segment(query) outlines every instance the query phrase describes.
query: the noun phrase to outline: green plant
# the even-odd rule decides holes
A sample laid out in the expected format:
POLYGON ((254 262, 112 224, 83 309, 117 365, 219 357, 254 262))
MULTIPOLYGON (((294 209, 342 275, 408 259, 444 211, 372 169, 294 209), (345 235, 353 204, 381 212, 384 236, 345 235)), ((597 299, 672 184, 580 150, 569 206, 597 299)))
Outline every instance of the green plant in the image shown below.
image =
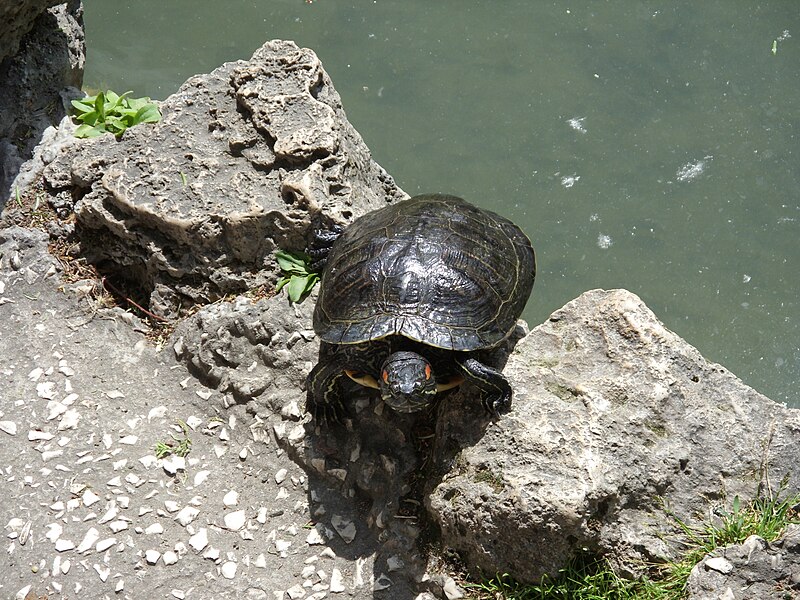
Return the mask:
POLYGON ((160 459, 173 454, 180 457, 184 457, 188 455, 191 450, 192 441, 188 436, 189 432, 188 425, 179 419, 178 423, 183 433, 183 437, 179 438, 174 434, 169 434, 172 438, 173 442, 157 442, 155 446, 155 456, 160 459))
POLYGON ((309 256, 303 253, 278 250, 276 254, 276 259, 283 275, 276 285, 276 291, 280 291, 285 285, 291 302, 298 302, 313 289, 314 285, 319 281, 319 274, 311 269, 310 264, 311 260, 309 256))
POLYGON ((161 114, 155 104, 151 102, 150 97, 136 98, 129 98, 130 90, 119 96, 111 90, 71 102, 75 110, 75 119, 82 123, 75 131, 75 137, 82 138, 96 137, 108 132, 114 134, 118 139, 126 129, 140 123, 151 123, 158 122, 161 118, 161 114))

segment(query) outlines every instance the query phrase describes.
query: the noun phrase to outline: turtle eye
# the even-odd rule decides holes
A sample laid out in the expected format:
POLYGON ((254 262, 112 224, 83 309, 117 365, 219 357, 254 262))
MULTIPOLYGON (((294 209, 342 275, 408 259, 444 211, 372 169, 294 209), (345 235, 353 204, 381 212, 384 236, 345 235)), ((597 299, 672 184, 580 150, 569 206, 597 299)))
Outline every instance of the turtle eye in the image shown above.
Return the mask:
POLYGON ((426 364, 425 369, 425 376, 426 380, 429 380, 431 376, 431 366, 428 364, 426 364))
POLYGON ((384 383, 388 384, 389 382, 389 374, 387 370, 383 370, 382 374, 382 378, 384 382, 384 383))

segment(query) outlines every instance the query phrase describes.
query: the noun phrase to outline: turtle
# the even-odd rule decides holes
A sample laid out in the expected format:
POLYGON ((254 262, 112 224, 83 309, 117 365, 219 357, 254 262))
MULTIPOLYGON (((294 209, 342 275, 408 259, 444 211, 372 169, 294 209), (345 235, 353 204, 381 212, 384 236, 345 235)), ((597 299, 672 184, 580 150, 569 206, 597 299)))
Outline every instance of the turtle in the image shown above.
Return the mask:
POLYGON ((452 195, 424 194, 397 202, 363 215, 347 227, 317 233, 318 244, 311 252, 324 266, 312 324, 322 343, 319 361, 307 377, 307 409, 318 420, 339 419, 345 410, 340 379, 345 376, 367 387, 378 389, 384 403, 399 413, 417 412, 433 405, 440 394, 467 381, 479 388, 484 409, 493 416, 510 408, 512 389, 502 372, 481 362, 482 355, 496 348, 511 335, 533 289, 537 261, 530 241, 520 228, 507 219, 452 195))

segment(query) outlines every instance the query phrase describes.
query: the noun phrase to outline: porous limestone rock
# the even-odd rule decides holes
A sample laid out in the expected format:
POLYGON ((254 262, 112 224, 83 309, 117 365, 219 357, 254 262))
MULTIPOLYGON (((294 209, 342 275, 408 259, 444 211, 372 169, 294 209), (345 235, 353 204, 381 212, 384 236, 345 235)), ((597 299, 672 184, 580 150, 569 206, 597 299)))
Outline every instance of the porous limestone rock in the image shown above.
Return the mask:
POLYGON ((372 160, 368 148, 346 118, 339 97, 315 53, 286 41, 270 41, 256 51, 250 61, 229 62, 207 75, 195 76, 159 106, 164 118, 157 124, 131 127, 119 141, 108 135, 86 142, 45 169, 46 181, 66 198, 80 198, 74 206, 84 254, 104 272, 131 279, 150 299, 150 310, 161 315, 176 315, 183 306, 207 302, 263 284, 274 284, 278 270, 273 257, 277 248, 300 250, 305 248, 312 227, 348 222, 356 215, 405 196, 386 172, 372 160))
POLYGON ((695 566, 690 575, 687 587, 687 600, 747 600, 751 599, 768 600, 784 600, 800 597, 800 525, 790 525, 780 538, 770 543, 757 536, 751 536, 742 543, 718 549, 695 566))
POLYGON ((800 445, 800 410, 784 408, 751 389, 719 365, 706 361, 695 348, 664 327, 638 297, 624 290, 591 290, 563 307, 518 344, 504 370, 516 393, 511 412, 488 424, 472 402, 455 401, 444 404, 439 418, 434 456, 439 460, 440 478, 428 498, 429 513, 441 529, 441 545, 461 552, 468 567, 490 573, 508 573, 523 581, 535 581, 545 573, 554 575, 582 547, 605 556, 623 573, 634 573, 639 565, 675 555, 667 540, 676 539, 676 524, 664 508, 691 525, 712 507, 734 497, 753 498, 762 481, 778 482, 787 474, 792 482, 800 481, 796 450, 800 445))
POLYGON ((0 3, 0 81, 0 189, 0 210, 15 193, 17 185, 12 184, 24 161, 30 158, 44 131, 57 123, 67 114, 70 99, 78 96, 83 77, 85 58, 85 50, 81 1, 77 0, 62 3, 51 0, 23 0, 0 3))

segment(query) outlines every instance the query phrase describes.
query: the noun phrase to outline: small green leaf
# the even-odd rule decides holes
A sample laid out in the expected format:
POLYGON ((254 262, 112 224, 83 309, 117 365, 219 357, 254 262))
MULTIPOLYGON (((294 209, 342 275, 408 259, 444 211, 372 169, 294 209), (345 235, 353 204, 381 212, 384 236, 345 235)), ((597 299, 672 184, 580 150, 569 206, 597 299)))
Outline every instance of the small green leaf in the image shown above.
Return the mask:
POLYGON ((314 286, 319 280, 319 275, 316 273, 312 273, 306 278, 307 282, 304 290, 303 295, 310 293, 314 286))
POLYGON ((291 302, 299 302, 306 288, 307 279, 306 277, 292 276, 287 288, 287 292, 291 302))
POLYGON ((95 126, 84 124, 78 127, 75 131, 74 136, 78 138, 89 138, 98 137, 107 132, 99 126, 95 126))
POLYGON ((143 122, 152 123, 160 121, 161 117, 161 114, 157 107, 153 104, 148 104, 138 109, 138 110, 135 114, 133 123, 134 125, 143 122))
POLYGON ((302 255, 295 253, 280 250, 276 252, 276 259, 282 271, 290 273, 305 274, 309 273, 307 262, 304 255, 302 255))
POLYGON ((105 97, 102 91, 95 96, 94 105, 95 111, 97 112, 99 121, 104 122, 105 120, 105 97))
POLYGON ((289 277, 283 277, 277 282, 276 287, 276 291, 280 291, 285 285, 289 283, 290 279, 289 277))
POLYGON ((86 113, 94 110, 93 103, 88 101, 88 99, 84 99, 82 100, 72 100, 71 103, 73 107, 77 110, 82 113, 86 113))

